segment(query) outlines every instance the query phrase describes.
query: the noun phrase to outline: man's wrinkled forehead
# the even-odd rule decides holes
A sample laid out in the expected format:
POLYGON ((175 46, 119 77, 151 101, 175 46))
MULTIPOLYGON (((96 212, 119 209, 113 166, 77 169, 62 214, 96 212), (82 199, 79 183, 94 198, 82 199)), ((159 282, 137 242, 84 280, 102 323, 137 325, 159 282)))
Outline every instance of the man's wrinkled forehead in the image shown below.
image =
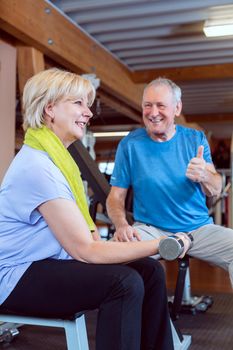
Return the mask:
POLYGON ((175 101, 175 97, 171 88, 168 86, 164 84, 157 84, 155 85, 151 85, 147 86, 144 90, 142 99, 142 103, 148 102, 159 99, 160 99, 162 103, 163 100, 170 100, 175 101))

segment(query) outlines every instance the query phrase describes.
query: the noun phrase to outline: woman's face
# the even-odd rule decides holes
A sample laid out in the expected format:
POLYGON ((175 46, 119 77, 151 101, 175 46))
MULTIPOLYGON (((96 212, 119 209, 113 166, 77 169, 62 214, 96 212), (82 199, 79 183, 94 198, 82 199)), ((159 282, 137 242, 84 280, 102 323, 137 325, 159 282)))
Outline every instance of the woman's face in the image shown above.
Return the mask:
POLYGON ((84 136, 85 128, 90 119, 93 115, 88 106, 88 101, 86 97, 83 97, 73 101, 63 99, 53 105, 48 105, 45 110, 46 112, 46 118, 47 124, 52 130, 62 141, 65 147, 67 147, 76 140, 80 139, 84 136))

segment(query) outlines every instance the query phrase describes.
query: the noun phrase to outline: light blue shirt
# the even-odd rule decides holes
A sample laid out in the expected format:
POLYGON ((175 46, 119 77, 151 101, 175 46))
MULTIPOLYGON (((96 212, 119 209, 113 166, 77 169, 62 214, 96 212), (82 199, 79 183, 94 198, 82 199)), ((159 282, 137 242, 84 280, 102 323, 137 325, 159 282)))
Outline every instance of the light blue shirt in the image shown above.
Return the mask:
POLYGON ((176 126, 176 133, 170 140, 163 142, 157 142, 151 139, 144 128, 138 129, 132 132, 120 142, 116 156, 114 170, 111 179, 111 185, 127 189, 132 186, 134 197, 133 206, 134 220, 140 222, 152 225, 168 232, 189 232, 199 227, 214 222, 208 215, 208 209, 206 205, 206 197, 201 188, 200 184, 193 182, 186 177, 186 171, 189 161, 197 155, 198 147, 204 145, 204 159, 208 162, 212 162, 209 145, 203 132, 187 128, 180 126, 176 126))
POLYGON ((3 180, 0 191, 0 304, 6 299, 14 288, 21 277, 31 264, 32 262, 48 258, 61 259, 72 259, 62 247, 55 237, 42 216, 37 209, 40 204, 56 198, 74 199, 66 179, 60 171, 45 152, 33 149, 28 146, 24 145, 11 164, 3 180))

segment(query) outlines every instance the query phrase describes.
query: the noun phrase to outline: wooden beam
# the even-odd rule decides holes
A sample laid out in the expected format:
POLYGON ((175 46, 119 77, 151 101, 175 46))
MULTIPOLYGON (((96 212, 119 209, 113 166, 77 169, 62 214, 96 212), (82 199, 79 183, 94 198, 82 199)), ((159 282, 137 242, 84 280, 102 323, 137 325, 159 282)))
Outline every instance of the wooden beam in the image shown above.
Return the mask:
POLYGON ((102 102, 116 110, 119 113, 135 121, 140 123, 141 121, 141 112, 138 111, 124 103, 123 103, 115 98, 114 98, 109 94, 108 94, 103 91, 98 93, 102 102))
POLYGON ((219 123, 232 121, 233 123, 233 113, 227 113, 225 114, 211 114, 189 115, 185 115, 185 118, 187 122, 206 123, 206 122, 215 123, 219 123))
POLYGON ((101 80, 101 85, 103 89, 130 105, 137 110, 140 110, 140 102, 142 93, 136 84, 133 83, 129 72, 126 68, 101 46, 82 31, 51 4, 44 0, 23 0, 0 0, 0 25, 3 30, 29 45, 34 47, 64 67, 78 73, 95 73, 101 80))
POLYGON ((233 62, 228 64, 220 64, 204 66, 199 66, 176 68, 170 68, 156 69, 140 71, 132 72, 131 74, 132 78, 135 83, 148 83, 159 76, 168 78, 176 82, 181 81, 209 80, 214 79, 233 78, 233 62))
POLYGON ((22 97, 24 87, 27 80, 35 74, 45 69, 44 57, 42 53, 34 48, 32 47, 18 46, 17 49, 17 61, 18 75, 19 87, 20 97, 22 97))

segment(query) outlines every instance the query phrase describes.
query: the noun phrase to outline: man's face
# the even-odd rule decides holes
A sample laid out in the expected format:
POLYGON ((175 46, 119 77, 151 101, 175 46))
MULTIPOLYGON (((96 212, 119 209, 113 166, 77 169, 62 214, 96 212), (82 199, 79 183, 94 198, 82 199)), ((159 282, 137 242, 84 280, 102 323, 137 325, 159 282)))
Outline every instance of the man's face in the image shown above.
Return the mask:
POLYGON ((143 121, 145 125, 147 131, 150 137, 154 140, 162 142, 171 139, 175 132, 174 120, 176 116, 179 116, 182 106, 181 102, 177 103, 169 87, 165 85, 161 84, 156 86, 149 86, 144 92, 142 104, 143 116, 143 121))

